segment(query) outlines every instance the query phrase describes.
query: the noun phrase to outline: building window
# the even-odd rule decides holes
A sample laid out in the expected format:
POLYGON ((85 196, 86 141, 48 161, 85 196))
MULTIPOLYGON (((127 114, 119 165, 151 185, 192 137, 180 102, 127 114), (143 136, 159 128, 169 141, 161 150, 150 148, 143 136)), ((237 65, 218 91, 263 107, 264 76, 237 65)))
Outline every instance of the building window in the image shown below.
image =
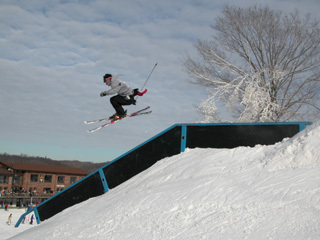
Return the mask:
POLYGON ((8 184, 8 182, 9 176, 0 176, 0 184, 8 184))
POLYGON ((13 175, 12 181, 12 185, 22 185, 22 181, 23 179, 21 175, 13 175))
POLYGON ((76 177, 70 177, 70 184, 72 184, 76 182, 76 177))
POLYGON ((40 182, 44 182, 44 175, 41 174, 40 177, 40 182))
POLYGON ((11 190, 12 193, 24 193, 24 189, 21 187, 12 187, 11 190))
POLYGON ((52 182, 52 175, 45 175, 44 180, 44 182, 52 182))
POLYGON ((45 193, 52 193, 54 192, 50 189, 52 188, 44 188, 43 191, 45 193))
POLYGON ((64 181, 65 177, 63 176, 58 176, 58 178, 57 182, 60 183, 64 183, 64 181))
POLYGON ((30 181, 33 182, 38 182, 38 175, 34 174, 31 174, 30 177, 30 181))
POLYGON ((29 187, 29 194, 33 194, 32 195, 36 194, 37 190, 36 189, 38 188, 34 187, 29 187))

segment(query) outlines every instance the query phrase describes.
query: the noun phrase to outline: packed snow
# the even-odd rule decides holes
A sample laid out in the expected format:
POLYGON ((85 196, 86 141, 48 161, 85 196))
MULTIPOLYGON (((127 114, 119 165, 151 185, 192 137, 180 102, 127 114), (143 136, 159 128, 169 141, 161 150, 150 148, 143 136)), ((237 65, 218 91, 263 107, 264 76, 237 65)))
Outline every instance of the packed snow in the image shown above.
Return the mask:
POLYGON ((2 218, 1 232, 13 239, 33 240, 54 239, 113 239, 117 240, 168 239, 286 239, 294 240, 307 239, 320 239, 320 121, 291 138, 270 146, 240 147, 232 149, 189 149, 178 155, 161 160, 148 169, 100 197, 93 198, 69 208, 38 225, 25 230, 26 225, 14 229, 13 224, 8 226, 2 218))

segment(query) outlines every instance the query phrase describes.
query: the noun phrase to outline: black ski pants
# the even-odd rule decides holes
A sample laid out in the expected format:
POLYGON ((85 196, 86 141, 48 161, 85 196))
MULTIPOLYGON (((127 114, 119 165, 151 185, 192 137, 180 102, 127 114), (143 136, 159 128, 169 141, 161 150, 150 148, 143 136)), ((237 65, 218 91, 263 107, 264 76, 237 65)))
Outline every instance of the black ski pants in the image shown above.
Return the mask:
POLYGON ((118 95, 117 95, 110 98, 110 101, 115 110, 117 114, 117 115, 122 116, 126 113, 125 112, 122 106, 125 105, 129 105, 134 104, 135 101, 133 95, 131 95, 129 99, 125 97, 118 95))

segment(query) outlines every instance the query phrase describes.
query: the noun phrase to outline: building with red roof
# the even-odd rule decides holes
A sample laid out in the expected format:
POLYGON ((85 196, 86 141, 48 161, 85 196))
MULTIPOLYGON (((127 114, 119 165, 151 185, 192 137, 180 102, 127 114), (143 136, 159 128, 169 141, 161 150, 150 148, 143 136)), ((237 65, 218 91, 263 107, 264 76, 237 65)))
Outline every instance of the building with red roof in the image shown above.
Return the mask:
POLYGON ((0 161, 0 202, 4 204, 8 204, 20 206, 24 205, 25 206, 31 203, 38 203, 46 199, 68 187, 85 176, 89 174, 89 172, 79 168, 49 165, 32 164, 15 162, 11 163, 10 162, 0 161))

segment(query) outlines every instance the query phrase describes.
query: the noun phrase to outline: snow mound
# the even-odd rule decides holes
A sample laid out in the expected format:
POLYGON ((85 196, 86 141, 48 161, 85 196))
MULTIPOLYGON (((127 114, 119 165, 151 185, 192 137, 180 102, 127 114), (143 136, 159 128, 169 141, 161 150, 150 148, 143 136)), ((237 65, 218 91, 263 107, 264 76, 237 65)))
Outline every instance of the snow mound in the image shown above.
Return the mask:
POLYGON ((311 168, 319 166, 320 162, 320 150, 319 152, 320 144, 320 120, 318 122, 307 127, 304 131, 302 131, 290 139, 286 139, 281 143, 276 144, 270 151, 270 152, 265 154, 269 156, 269 159, 266 159, 266 164, 270 165, 270 170, 274 171, 287 168, 294 168, 307 167, 311 168))
POLYGON ((172 239, 279 239, 319 239, 320 233, 320 199, 319 122, 294 137, 272 146, 241 147, 232 149, 188 149, 183 153, 160 161, 145 171, 105 194, 74 206, 43 222, 38 226, 17 235, 11 239, 33 240, 40 239, 128 239, 132 240, 151 239, 155 240, 172 239))

